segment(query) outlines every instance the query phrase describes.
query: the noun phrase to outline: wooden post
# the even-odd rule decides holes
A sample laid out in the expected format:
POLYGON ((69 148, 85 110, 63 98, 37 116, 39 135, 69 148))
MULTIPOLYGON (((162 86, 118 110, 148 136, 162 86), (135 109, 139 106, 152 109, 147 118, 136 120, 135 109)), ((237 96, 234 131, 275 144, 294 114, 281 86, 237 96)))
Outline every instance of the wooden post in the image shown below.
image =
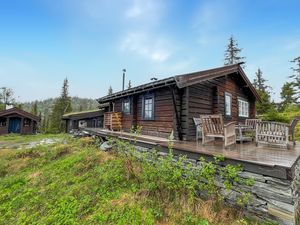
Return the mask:
POLYGON ((183 139, 182 134, 182 130, 180 117, 179 116, 177 107, 176 102, 176 98, 174 86, 172 89, 170 86, 170 88, 172 92, 173 107, 174 107, 176 119, 177 125, 178 134, 179 140, 182 140, 183 139))

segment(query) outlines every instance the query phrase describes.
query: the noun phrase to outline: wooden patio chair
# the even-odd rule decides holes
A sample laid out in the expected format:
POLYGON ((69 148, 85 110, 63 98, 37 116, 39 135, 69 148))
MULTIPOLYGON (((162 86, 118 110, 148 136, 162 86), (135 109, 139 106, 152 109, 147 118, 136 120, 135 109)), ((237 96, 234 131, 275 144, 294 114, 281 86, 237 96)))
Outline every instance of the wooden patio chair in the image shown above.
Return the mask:
POLYGON ((300 120, 300 117, 294 117, 291 122, 289 126, 289 135, 288 133, 290 139, 293 143, 293 145, 296 145, 295 136, 295 129, 297 125, 297 124, 300 120))
POLYGON ((262 144, 273 145, 288 148, 288 142, 289 126, 288 124, 276 122, 263 121, 261 122, 257 122, 256 129, 256 146, 261 143, 262 144))
POLYGON ((202 138, 202 125, 201 118, 193 118, 194 123, 196 127, 196 141, 200 140, 198 139, 201 138, 202 138))
POLYGON ((202 143, 203 145, 211 141, 214 141, 216 137, 221 138, 223 139, 225 148, 233 144, 237 144, 236 143, 235 122, 232 122, 225 125, 224 124, 222 115, 201 115, 200 118, 201 118, 202 126, 202 143))

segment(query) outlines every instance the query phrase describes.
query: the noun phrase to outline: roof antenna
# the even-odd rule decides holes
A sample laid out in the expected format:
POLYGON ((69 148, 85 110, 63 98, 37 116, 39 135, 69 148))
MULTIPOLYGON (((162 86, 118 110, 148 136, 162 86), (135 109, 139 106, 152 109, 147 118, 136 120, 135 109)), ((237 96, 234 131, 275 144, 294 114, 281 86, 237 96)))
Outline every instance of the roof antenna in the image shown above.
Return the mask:
POLYGON ((155 77, 152 77, 151 80, 152 81, 156 81, 159 80, 155 77))
POLYGON ((124 69, 122 70, 123 74, 123 78, 122 91, 124 91, 125 87, 125 77, 126 69, 124 69))

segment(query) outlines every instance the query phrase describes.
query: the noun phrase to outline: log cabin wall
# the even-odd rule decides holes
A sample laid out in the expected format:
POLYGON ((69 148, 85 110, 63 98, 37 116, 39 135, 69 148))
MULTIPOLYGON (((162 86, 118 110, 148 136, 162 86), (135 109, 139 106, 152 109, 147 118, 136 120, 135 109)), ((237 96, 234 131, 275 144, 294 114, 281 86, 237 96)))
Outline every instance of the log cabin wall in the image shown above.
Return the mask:
POLYGON ((170 88, 161 88, 163 89, 158 89, 153 92, 154 96, 154 120, 144 120, 142 116, 142 109, 143 95, 140 95, 138 99, 137 110, 137 124, 142 125, 142 133, 155 136, 164 137, 168 138, 172 131, 175 130, 174 125, 174 109, 172 101, 172 94, 170 88))
POLYGON ((4 134, 8 134, 8 119, 5 117, 0 117, 0 119, 3 123, 0 124, 0 135, 4 134), (5 120, 5 124, 4 122, 5 120))
POLYGON ((24 118, 23 117, 23 122, 21 132, 23 134, 30 134, 34 133, 34 128, 33 130, 34 125, 34 121, 33 121, 29 119, 30 122, 27 124, 25 124, 24 120, 26 119, 24 118))
POLYGON ((131 97, 127 98, 119 99, 115 101, 114 110, 116 112, 122 112, 122 130, 129 132, 131 128, 131 127, 135 125, 134 116, 136 113, 136 111, 132 110, 137 107, 134 107, 133 98, 133 97, 131 97), (129 99, 130 99, 130 113, 127 113, 129 114, 123 112, 123 105, 123 101, 129 99))
POLYGON ((196 128, 194 124, 193 117, 198 117, 202 114, 222 114, 226 123, 233 121, 240 122, 244 122, 246 118, 239 117, 238 112, 238 97, 245 99, 249 102, 249 118, 255 118, 255 99, 252 93, 245 87, 245 83, 240 79, 242 78, 236 76, 228 75, 229 76, 222 77, 207 81, 187 87, 185 91, 186 92, 184 98, 186 102, 183 104, 186 104, 188 109, 187 116, 188 120, 188 124, 186 124, 186 121, 182 121, 184 129, 184 140, 195 140, 196 132, 196 128), (229 117, 225 116, 225 92, 230 93, 232 96, 231 116, 229 117))
MULTIPOLYGON (((145 93, 133 96, 130 96, 130 114, 123 113, 122 120, 122 129, 128 132, 132 126, 136 126, 137 125, 142 126, 142 134, 154 136, 167 138, 171 133, 173 129, 176 134, 176 128, 174 125, 174 109, 173 105, 172 92, 168 86, 163 88, 154 90, 150 92, 145 93), (144 96, 150 94, 154 94, 154 120, 144 120, 142 110, 144 96)), ((123 112, 122 108, 123 100, 128 99, 126 98, 115 100, 115 111, 123 112)))

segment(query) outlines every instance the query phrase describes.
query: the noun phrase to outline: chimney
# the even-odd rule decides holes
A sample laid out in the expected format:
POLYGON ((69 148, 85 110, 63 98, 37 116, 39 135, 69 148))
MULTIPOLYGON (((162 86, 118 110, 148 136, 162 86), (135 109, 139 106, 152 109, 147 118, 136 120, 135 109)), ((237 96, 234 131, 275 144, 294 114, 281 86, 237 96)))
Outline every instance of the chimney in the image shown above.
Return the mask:
POLYGON ((123 71, 123 78, 122 87, 122 91, 124 91, 125 87, 125 77, 126 69, 121 70, 123 71))

